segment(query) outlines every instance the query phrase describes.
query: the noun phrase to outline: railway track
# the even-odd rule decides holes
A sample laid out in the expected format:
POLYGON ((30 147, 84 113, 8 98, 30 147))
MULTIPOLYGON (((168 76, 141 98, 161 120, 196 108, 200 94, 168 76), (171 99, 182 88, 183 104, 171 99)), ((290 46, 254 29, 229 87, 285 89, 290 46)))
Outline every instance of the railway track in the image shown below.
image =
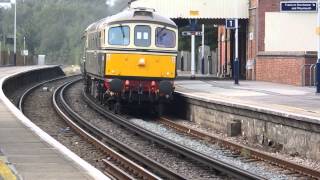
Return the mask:
POLYGON ((118 179, 161 179, 160 177, 150 172, 140 165, 132 161, 126 157, 106 145, 106 143, 111 145, 117 149, 133 159, 137 159, 141 163, 151 169, 162 177, 169 179, 185 179, 184 177, 171 171, 168 169, 150 159, 135 151, 129 147, 113 138, 96 127, 84 119, 71 109, 64 99, 64 93, 67 88, 71 85, 78 81, 73 81, 75 82, 68 83, 61 86, 55 91, 53 97, 53 101, 54 107, 59 114, 64 118, 67 123, 71 127, 82 136, 89 141, 106 154, 107 158, 102 160, 106 166, 106 173, 111 175, 118 179))
POLYGON ((264 177, 251 173, 247 171, 234 166, 223 162, 218 159, 214 159, 198 152, 167 139, 157 135, 152 132, 140 127, 129 121, 124 117, 115 114, 110 111, 106 110, 106 108, 102 106, 85 93, 83 91, 83 96, 85 100, 90 106, 101 114, 110 119, 114 122, 147 139, 170 149, 173 151, 202 164, 206 166, 217 170, 237 179, 265 179, 264 177))
POLYGON ((236 157, 242 156, 246 158, 249 163, 249 161, 253 162, 256 160, 266 162, 279 167, 285 169, 289 170, 288 174, 300 174, 301 178, 312 179, 320 179, 320 172, 285 160, 274 157, 262 152, 255 149, 251 148, 229 141, 225 140, 221 138, 210 135, 206 133, 195 130, 183 125, 177 123, 164 117, 162 117, 156 120, 168 127, 172 128, 180 132, 212 143, 219 144, 223 148, 231 150, 236 157))
MULTIPOLYGON (((82 132, 84 137, 104 152, 105 152, 106 156, 102 161, 106 166, 106 173, 111 174, 118 179, 157 179, 161 177, 168 179, 185 179, 185 177, 176 174, 172 172, 165 172, 169 170, 164 170, 161 172, 156 162, 152 162, 151 165, 146 165, 153 160, 148 159, 148 160, 139 161, 141 158, 138 153, 133 150, 130 153, 123 149, 131 149, 123 144, 118 146, 116 140, 111 137, 98 135, 104 132, 97 130, 94 134, 93 125, 86 127, 86 122, 83 118, 80 124, 78 119, 75 124, 91 133, 86 134, 82 132), (119 150, 128 156, 131 156, 130 159, 138 159, 140 168, 144 170, 144 165, 153 171, 151 172, 156 172, 160 177, 157 176, 149 172, 153 177, 149 177, 135 169, 131 169, 131 165, 123 162, 119 158, 115 157, 105 150, 105 143, 109 144, 118 151, 113 150, 116 154, 119 150), (95 139, 100 140, 100 144, 96 144, 95 139), (88 136, 94 137, 92 139, 88 136)), ((213 142, 220 145, 224 149, 232 151, 234 156, 237 157, 244 155, 244 159, 249 162, 264 161, 277 166, 281 168, 286 169, 285 173, 290 174, 294 174, 298 173, 301 175, 296 178, 303 178, 308 179, 312 178, 316 179, 320 177, 319 172, 308 168, 279 159, 270 156, 254 149, 249 148, 211 136, 207 134, 193 130, 189 128, 178 124, 164 118, 157 120, 157 121, 162 123, 169 127, 177 130, 182 133, 193 136, 200 139, 203 139, 211 143, 213 142)), ((129 123, 131 122, 123 117, 114 114, 105 110, 103 106, 100 106, 107 114, 101 113, 108 117, 113 116, 118 117, 112 120, 119 123, 119 118, 122 118, 125 122, 129 123)), ((56 91, 54 97, 63 96, 61 93, 62 89, 67 89, 66 84, 65 84, 56 91)), ((85 100, 93 102, 89 106, 99 106, 94 100, 84 94, 85 100)), ((62 110, 61 112, 68 116, 69 120, 73 119, 75 115, 71 115, 66 111, 62 110)), ((248 179, 248 177, 239 176, 232 175, 238 179, 243 178, 248 179)), ((250 178, 254 179, 263 179, 263 177, 255 176, 250 178)), ((23 99, 29 93, 27 90, 21 99, 23 99)), ((145 133, 131 130, 140 135, 145 133)), ((122 123, 119 124, 129 129, 132 128, 126 126, 122 123)), ((156 141, 148 135, 151 141, 156 141)), ((20 101, 20 108, 24 102, 20 101)), ((58 105, 62 100, 57 100, 58 105)), ((191 158, 197 161, 200 161, 195 158, 191 158)), ((221 171, 227 174, 229 172, 221 171)), ((174 150, 174 148, 167 147, 174 150)))

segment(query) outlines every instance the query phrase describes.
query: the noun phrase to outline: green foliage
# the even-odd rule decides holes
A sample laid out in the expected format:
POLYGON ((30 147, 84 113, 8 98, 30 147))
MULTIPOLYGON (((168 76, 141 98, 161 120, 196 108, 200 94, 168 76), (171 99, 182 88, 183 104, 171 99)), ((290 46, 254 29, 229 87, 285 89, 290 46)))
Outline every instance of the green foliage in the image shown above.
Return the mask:
MULTIPOLYGON (((48 62, 58 64, 78 64, 81 56, 82 56, 83 43, 81 39, 83 32, 87 26, 95 21, 107 16, 114 14, 126 6, 127 0, 118 0, 116 6, 111 8, 106 5, 104 0, 23 0, 17 0, 17 51, 23 49, 23 37, 26 37, 26 46, 31 55, 45 54, 48 62)), ((0 8, 0 34, 6 36, 13 35, 14 8, 6 10, 0 8)), ((11 47, 11 45, 7 45, 7 47, 11 47)))

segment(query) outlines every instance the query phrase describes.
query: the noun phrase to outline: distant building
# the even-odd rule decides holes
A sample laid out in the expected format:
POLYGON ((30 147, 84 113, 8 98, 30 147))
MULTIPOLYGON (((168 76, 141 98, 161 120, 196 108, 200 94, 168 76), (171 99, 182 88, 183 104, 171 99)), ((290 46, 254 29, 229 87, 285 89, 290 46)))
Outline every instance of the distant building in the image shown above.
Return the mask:
POLYGON ((218 48, 216 52, 216 61, 214 69, 217 71, 216 75, 220 77, 233 77, 234 45, 234 30, 225 29, 225 20, 229 18, 239 18, 239 47, 240 77, 243 79, 265 81, 296 85, 309 85, 314 84, 315 80, 314 78, 317 44, 316 24, 317 14, 316 8, 317 4, 316 0, 255 0, 160 0, 137 0, 132 3, 132 7, 147 7, 156 9, 158 12, 171 18, 180 26, 185 26, 192 20, 197 20, 197 24, 214 25, 218 25, 218 34, 217 38, 218 48), (280 4, 284 4, 282 11, 280 4))
MULTIPOLYGON (((247 79, 275 82, 296 85, 307 85, 314 84, 314 63, 316 63, 317 37, 316 32, 317 12, 312 8, 309 10, 305 8, 301 10, 295 10, 294 4, 289 4, 292 8, 281 10, 280 3, 297 3, 312 2, 316 3, 318 1, 291 1, 269 0, 250 0, 248 29, 247 36, 247 64, 252 64, 251 69, 247 71, 247 79)), ((311 4, 302 4, 303 7, 307 7, 311 4)))

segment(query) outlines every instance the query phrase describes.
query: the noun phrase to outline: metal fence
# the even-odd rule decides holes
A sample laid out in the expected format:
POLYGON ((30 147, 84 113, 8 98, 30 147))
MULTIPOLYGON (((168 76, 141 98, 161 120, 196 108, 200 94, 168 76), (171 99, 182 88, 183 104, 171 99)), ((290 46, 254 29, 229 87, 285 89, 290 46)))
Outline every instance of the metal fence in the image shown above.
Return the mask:
POLYGON ((301 66, 301 85, 304 86, 315 86, 316 84, 316 64, 305 64, 301 66))

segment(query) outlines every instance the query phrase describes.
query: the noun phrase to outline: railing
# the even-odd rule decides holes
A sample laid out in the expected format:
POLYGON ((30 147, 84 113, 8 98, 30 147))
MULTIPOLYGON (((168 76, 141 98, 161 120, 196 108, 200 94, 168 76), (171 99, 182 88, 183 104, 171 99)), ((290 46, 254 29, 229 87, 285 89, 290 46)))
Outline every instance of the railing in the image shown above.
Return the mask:
POLYGON ((301 75, 302 81, 301 85, 304 86, 315 86, 316 82, 316 64, 305 64, 301 66, 301 75), (307 84, 306 80, 309 80, 307 84), (307 70, 309 71, 306 71, 307 70))
POLYGON ((315 86, 316 84, 316 67, 315 69, 316 65, 317 64, 312 64, 310 67, 310 86, 315 86))

